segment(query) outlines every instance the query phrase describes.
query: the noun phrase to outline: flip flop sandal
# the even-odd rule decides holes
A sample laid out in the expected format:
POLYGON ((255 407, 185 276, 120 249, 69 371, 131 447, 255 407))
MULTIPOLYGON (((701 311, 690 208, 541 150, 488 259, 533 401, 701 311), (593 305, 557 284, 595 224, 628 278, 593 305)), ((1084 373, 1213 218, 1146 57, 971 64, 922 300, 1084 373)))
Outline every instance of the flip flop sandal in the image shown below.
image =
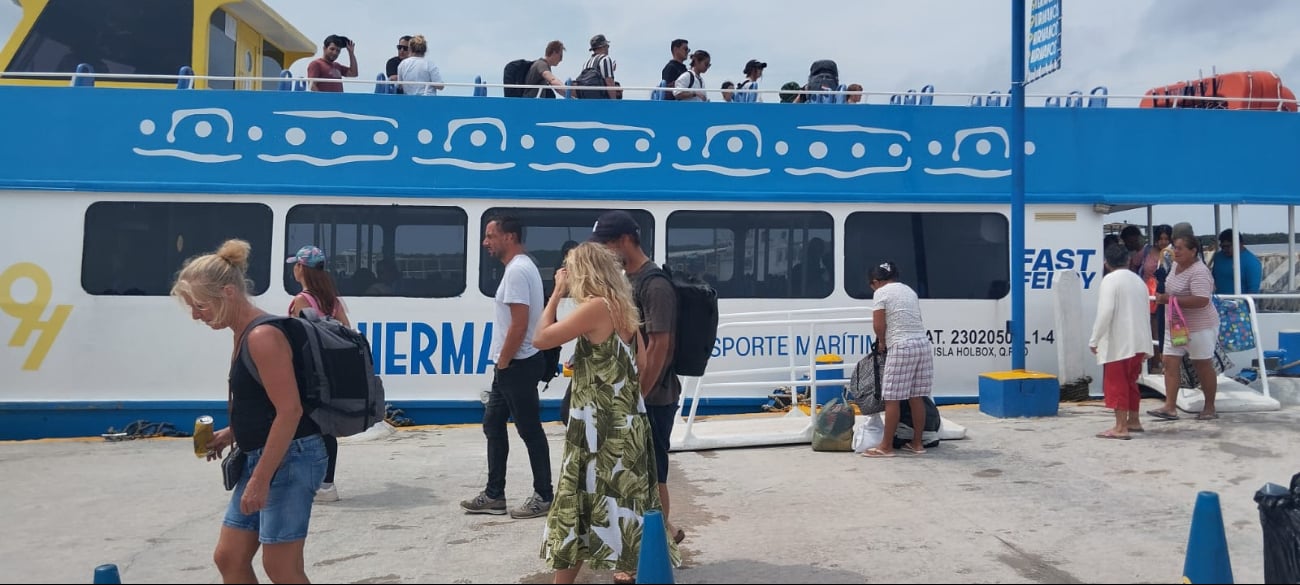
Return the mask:
POLYGON ((1158 419, 1170 421, 1179 420, 1180 417, 1176 414, 1170 414, 1163 411, 1153 409, 1146 412, 1148 415, 1158 419))
POLYGON ((928 451, 923 447, 919 449, 915 449, 909 444, 905 444, 900 448, 905 451, 916 455, 920 455, 924 454, 928 451))
POLYGON ((883 451, 878 448, 873 447, 868 449, 862 453, 862 457, 875 458, 891 458, 897 456, 892 452, 887 452, 883 451))
POLYGON ((1105 431, 1094 435, 1098 438, 1106 439, 1125 440, 1131 440, 1132 436, 1123 435, 1119 435, 1115 434, 1110 431, 1105 431))

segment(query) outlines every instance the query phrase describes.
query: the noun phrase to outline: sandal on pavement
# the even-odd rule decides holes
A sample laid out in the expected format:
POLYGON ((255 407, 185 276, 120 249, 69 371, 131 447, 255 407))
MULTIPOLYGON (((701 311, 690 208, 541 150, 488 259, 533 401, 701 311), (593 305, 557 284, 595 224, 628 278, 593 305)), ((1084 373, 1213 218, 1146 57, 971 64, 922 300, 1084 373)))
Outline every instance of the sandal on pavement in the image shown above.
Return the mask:
POLYGON ((866 450, 862 453, 862 456, 870 458, 888 458, 895 457, 895 453, 884 451, 876 447, 873 447, 866 450))
POLYGON ((928 451, 923 447, 918 449, 911 446, 911 444, 903 444, 901 449, 907 452, 917 455, 925 454, 928 451))
POLYGON ((1153 409, 1146 412, 1148 415, 1160 419, 1170 421, 1179 420, 1180 417, 1176 414, 1170 414, 1158 409, 1153 409))
POLYGON ((1127 440, 1131 440, 1132 437, 1127 435, 1121 435, 1114 433, 1111 429, 1094 435, 1098 438, 1106 439, 1127 440))

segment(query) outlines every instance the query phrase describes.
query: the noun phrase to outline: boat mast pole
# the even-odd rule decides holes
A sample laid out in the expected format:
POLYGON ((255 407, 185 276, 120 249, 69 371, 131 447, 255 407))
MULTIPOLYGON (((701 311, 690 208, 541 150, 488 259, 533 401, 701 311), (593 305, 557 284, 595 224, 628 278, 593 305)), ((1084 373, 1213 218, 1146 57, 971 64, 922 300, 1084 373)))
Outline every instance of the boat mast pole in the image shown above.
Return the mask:
POLYGON ((1024 146, 1025 142, 1025 101, 1024 96, 1026 37, 1026 11, 1025 0, 1012 0, 1011 37, 1011 114, 1010 145, 1012 154, 1010 243, 1011 261, 1011 318, 1010 322, 1012 370, 1023 370, 1025 366, 1025 354, 1028 348, 1025 342, 1025 268, 1024 264, 1025 182, 1024 146))

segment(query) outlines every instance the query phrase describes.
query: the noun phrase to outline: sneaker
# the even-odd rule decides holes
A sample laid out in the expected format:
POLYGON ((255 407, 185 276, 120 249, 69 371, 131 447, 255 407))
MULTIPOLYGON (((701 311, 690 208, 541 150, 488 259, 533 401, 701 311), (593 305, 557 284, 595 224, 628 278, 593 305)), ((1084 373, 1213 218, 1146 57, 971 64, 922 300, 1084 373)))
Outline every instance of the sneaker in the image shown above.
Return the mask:
POLYGON ((535 493, 527 498, 521 506, 510 511, 510 517, 517 519, 525 519, 546 516, 551 508, 552 502, 543 500, 537 493, 535 493))
POLYGON ((505 498, 495 499, 487 497, 485 493, 481 492, 472 499, 459 502, 461 507, 468 513, 502 515, 507 513, 505 498))
POLYGON ((334 484, 332 483, 322 483, 319 489, 315 492, 314 502, 334 502, 340 499, 334 484))

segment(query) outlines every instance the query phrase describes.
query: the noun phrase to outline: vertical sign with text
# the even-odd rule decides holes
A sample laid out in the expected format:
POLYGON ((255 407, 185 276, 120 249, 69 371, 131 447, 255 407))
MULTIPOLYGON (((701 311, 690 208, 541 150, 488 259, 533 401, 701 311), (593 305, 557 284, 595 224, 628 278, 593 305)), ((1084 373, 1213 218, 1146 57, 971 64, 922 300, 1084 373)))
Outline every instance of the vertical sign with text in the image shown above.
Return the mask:
POLYGON ((1062 24, 1061 16, 1062 0, 1031 0, 1029 17, 1027 23, 1028 51, 1026 84, 1043 77, 1060 68, 1061 64, 1062 24))

